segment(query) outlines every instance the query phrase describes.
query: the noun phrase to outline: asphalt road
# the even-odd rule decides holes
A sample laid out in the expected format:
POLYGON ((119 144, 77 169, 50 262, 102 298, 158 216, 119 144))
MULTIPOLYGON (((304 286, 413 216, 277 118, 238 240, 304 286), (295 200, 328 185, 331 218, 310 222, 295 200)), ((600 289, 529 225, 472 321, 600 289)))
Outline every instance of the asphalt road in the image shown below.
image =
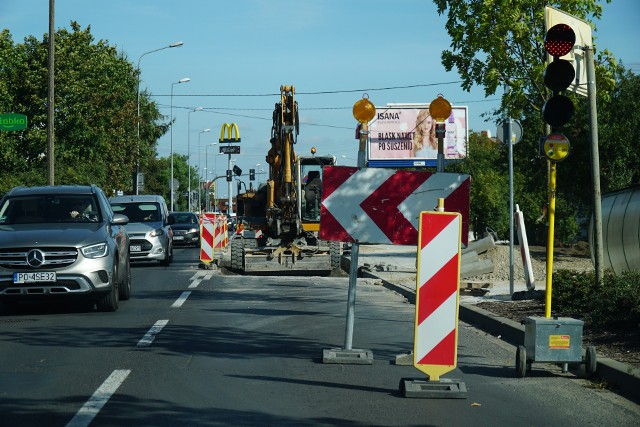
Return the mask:
POLYGON ((458 368, 442 377, 462 380, 468 389, 466 399, 414 399, 402 397, 398 385, 402 377, 423 378, 415 367, 394 365, 395 356, 413 349, 414 306, 395 293, 366 279, 358 279, 353 346, 373 351, 374 365, 322 364, 322 349, 343 347, 348 277, 258 277, 231 275, 197 268, 197 249, 178 249, 173 266, 138 265, 133 268, 133 295, 115 314, 88 311, 69 305, 28 305, 0 316, 0 425, 5 426, 104 426, 251 425, 340 426, 511 425, 637 425, 640 420, 639 406, 552 366, 538 367, 524 379, 514 378, 515 348, 466 324, 459 324, 458 368))

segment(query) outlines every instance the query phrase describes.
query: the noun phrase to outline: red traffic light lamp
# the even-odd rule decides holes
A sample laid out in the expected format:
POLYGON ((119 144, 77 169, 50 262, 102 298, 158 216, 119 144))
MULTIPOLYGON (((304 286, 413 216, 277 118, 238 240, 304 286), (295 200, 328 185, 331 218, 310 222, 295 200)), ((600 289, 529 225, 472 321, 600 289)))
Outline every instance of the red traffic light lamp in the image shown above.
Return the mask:
POLYGON ((569 25, 560 23, 555 25, 548 30, 545 36, 544 45, 548 53, 555 58, 567 55, 572 49, 575 44, 576 40, 575 32, 569 25))
POLYGON ((560 94, 559 92, 566 90, 571 84, 575 78, 575 70, 571 62, 560 58, 572 51, 576 41, 576 36, 574 31, 569 25, 560 23, 555 25, 548 30, 545 36, 544 45, 548 53, 553 57, 553 61, 548 65, 545 71, 544 80, 545 85, 554 92, 543 106, 542 111, 544 121, 556 129, 562 126, 571 120, 574 112, 574 105, 570 98, 560 94))

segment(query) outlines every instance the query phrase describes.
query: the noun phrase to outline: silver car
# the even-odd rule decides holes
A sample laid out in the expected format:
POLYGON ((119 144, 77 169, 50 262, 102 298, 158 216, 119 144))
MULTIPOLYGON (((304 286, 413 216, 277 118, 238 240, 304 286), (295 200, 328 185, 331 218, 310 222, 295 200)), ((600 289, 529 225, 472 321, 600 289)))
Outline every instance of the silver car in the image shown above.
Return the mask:
POLYGON ((52 298, 69 299, 74 297, 97 302, 97 308, 101 311, 116 311, 120 300, 130 299, 131 283, 129 248, 129 240, 124 227, 129 220, 123 215, 114 214, 103 191, 98 186, 87 186, 64 186, 18 187, 11 190, 0 200, 0 299, 5 305, 16 300, 52 298))
POLYGON ((170 226, 174 220, 169 214, 167 206, 163 197, 158 195, 131 195, 111 197, 109 201, 114 212, 126 215, 129 219, 126 229, 130 239, 130 249, 131 261, 158 261, 164 266, 169 266, 173 259, 173 233, 170 226))

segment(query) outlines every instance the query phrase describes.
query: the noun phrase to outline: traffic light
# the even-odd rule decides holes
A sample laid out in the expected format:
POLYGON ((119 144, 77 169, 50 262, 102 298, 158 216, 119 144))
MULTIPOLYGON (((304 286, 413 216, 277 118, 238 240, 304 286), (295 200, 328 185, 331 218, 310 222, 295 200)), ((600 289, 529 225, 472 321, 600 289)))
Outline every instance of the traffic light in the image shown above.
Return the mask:
POLYGON ((249 172, 249 180, 251 181, 255 180, 255 169, 250 169, 249 172))
POLYGON ((236 165, 233 166, 233 171, 237 176, 241 176, 242 172, 241 168, 240 168, 236 165))
POLYGON ((231 170, 227 170, 226 173, 226 180, 227 182, 231 182, 233 178, 232 177, 232 172, 231 170))
POLYGON ((553 91, 551 98, 548 99, 542 108, 543 118, 545 122, 551 125, 553 131, 570 121, 574 112, 574 105, 570 98, 559 93, 566 90, 571 84, 575 78, 575 71, 572 62, 559 58, 568 54, 572 50, 576 40, 576 36, 574 31, 569 25, 560 23, 555 25, 548 30, 545 36, 544 44, 546 50, 554 59, 549 63, 545 71, 544 80, 545 85, 553 91))

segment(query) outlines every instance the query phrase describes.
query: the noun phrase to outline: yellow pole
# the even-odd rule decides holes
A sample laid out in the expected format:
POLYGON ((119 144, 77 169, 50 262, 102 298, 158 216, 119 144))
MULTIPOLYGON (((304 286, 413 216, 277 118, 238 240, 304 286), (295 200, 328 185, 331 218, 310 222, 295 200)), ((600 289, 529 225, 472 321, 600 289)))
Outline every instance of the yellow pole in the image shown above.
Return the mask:
POLYGON ((549 203, 549 221, 546 258, 546 282, 545 305, 545 317, 550 319, 551 315, 552 286, 553 264, 554 238, 555 203, 556 195, 556 169, 557 167, 555 162, 550 162, 549 189, 550 194, 549 203))

